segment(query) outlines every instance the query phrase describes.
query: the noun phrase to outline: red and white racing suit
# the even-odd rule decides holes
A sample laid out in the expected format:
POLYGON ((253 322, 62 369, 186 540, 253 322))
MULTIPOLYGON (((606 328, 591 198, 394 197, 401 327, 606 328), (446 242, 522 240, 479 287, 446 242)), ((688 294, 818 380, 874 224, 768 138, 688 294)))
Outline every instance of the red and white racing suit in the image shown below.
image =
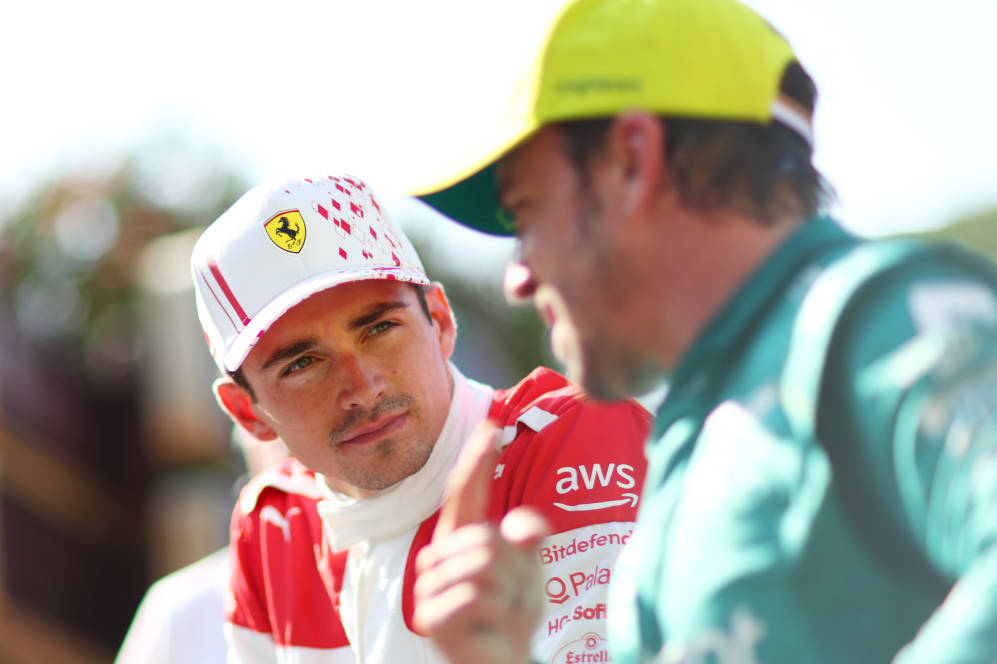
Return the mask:
POLYGON ((323 479, 292 459, 254 479, 244 490, 233 516, 231 535, 233 565, 231 594, 226 604, 226 628, 230 662, 359 663, 363 664, 443 662, 430 641, 412 628, 415 553, 429 541, 444 497, 446 480, 461 447, 477 424, 487 417, 501 427, 503 448, 495 470, 490 509, 493 520, 519 505, 535 505, 550 519, 553 534, 540 544, 546 612, 531 644, 533 657, 545 662, 609 662, 605 640, 606 592, 616 558, 632 534, 645 467, 643 447, 650 422, 650 414, 633 401, 609 405, 590 401, 556 372, 540 367, 512 389, 498 391, 465 378, 451 365, 454 387, 450 410, 439 438, 423 469, 372 498, 354 500, 331 490, 323 479))

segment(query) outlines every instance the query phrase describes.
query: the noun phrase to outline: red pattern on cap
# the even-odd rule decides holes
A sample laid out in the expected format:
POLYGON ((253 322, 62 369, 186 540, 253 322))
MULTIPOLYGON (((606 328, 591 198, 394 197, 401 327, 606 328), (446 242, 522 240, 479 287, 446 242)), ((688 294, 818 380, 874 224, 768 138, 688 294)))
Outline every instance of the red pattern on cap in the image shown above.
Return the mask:
POLYGON ((248 325, 251 319, 247 315, 222 275, 214 259, 207 260, 207 266, 224 294, 233 308, 234 311, 239 318, 243 325, 248 325))
POLYGON ((346 182, 354 188, 362 192, 366 185, 362 182, 358 182, 348 177, 343 177, 342 180, 346 182))

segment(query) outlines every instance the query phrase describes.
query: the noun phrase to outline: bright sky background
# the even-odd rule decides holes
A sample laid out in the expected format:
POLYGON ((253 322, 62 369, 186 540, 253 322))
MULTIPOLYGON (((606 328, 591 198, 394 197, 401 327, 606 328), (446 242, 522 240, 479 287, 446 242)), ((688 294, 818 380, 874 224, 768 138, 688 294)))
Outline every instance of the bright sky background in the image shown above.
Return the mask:
MULTIPOLYGON (((106 169, 120 154, 157 140, 216 151, 253 181, 294 171, 343 170, 368 178, 385 195, 413 169, 419 169, 449 142, 472 136, 484 117, 502 111, 494 90, 510 87, 529 44, 538 39, 562 0, 445 1, 327 0, 320 2, 222 2, 179 0, 169 3, 93 0, 89 2, 17 3, 7 5, 0 37, 0 83, 5 93, 0 113, 0 205, 12 205, 41 178, 69 169, 106 169)), ((841 220, 855 231, 871 235, 925 228, 997 202, 997 0, 748 0, 786 36, 817 81, 821 95, 816 118, 817 163, 839 191, 841 220)), ((152 178, 161 176, 167 192, 194 188, 205 166, 167 149, 146 166, 152 178)))

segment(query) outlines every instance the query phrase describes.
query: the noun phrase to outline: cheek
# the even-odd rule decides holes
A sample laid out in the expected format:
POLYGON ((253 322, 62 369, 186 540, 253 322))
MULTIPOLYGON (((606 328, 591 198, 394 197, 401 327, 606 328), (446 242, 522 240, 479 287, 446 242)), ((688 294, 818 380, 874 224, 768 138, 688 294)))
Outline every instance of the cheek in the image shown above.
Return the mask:
POLYGON ((306 430, 310 424, 316 423, 324 418, 323 413, 328 412, 329 408, 323 406, 332 400, 332 396, 318 387, 311 389, 303 390, 297 393, 290 398, 284 399, 277 410, 272 411, 281 421, 282 427, 293 430, 306 430))
POLYGON ((556 302, 558 306, 578 306, 576 300, 579 294, 584 292, 592 280, 599 277, 587 266, 582 250, 572 250, 568 243, 568 238, 561 236, 546 244, 542 251, 538 251, 534 271, 539 283, 553 288, 557 294, 556 302))
POLYGON ((381 366, 381 374, 392 387, 392 391, 409 393, 417 398, 439 380, 440 350, 435 333, 430 330, 417 339, 410 339, 406 347, 386 358, 381 366))
POLYGON ((577 263, 578 253, 585 250, 587 238, 581 236, 579 222, 575 213, 576 207, 565 202, 548 205, 529 230, 529 236, 523 241, 523 251, 532 255, 537 265, 543 265, 553 278, 556 270, 567 270, 577 263))
POLYGON ((564 256, 559 255, 560 249, 556 234, 546 233, 539 231, 532 231, 522 238, 520 246, 520 259, 523 265, 528 267, 528 273, 536 283, 548 283, 558 278, 559 269, 564 267, 564 256))

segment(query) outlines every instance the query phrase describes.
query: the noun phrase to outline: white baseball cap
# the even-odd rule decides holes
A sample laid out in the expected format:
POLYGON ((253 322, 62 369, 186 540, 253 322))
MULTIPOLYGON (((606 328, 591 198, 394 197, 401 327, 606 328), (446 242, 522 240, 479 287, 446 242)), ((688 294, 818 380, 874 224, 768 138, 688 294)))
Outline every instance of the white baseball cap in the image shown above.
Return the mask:
POLYGON ((292 307, 317 292, 349 282, 376 279, 390 279, 424 285, 431 283, 411 243, 382 207, 370 187, 358 178, 340 174, 309 178, 276 180, 255 186, 206 229, 194 246, 191 262, 197 310, 212 357, 223 372, 238 369, 262 334, 292 307))

